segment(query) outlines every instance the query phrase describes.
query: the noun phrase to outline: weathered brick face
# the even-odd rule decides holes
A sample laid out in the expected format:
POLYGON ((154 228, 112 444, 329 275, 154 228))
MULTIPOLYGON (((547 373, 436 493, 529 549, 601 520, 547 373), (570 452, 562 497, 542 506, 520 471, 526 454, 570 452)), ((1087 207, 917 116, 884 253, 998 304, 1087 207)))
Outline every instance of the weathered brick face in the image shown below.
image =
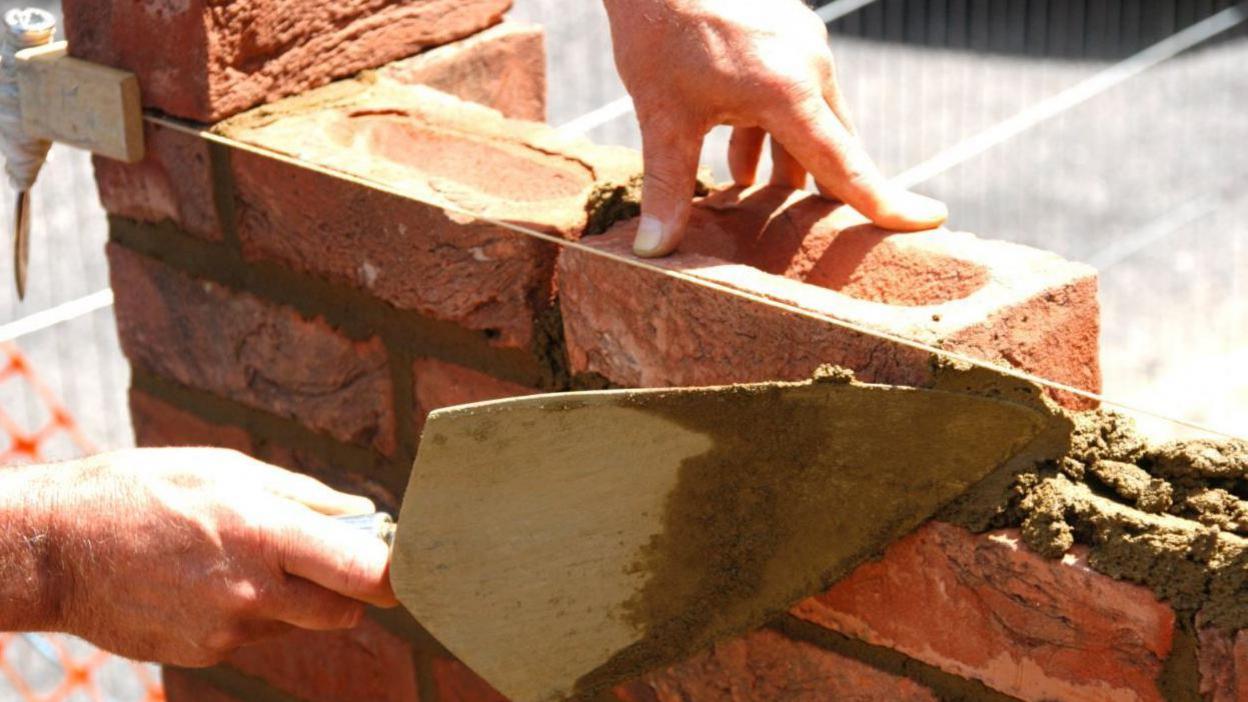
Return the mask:
MULTIPOLYGON (((386 510, 397 508, 428 412, 450 405, 600 384, 634 387, 803 378, 824 362, 848 366, 866 380, 923 386, 931 379, 929 354, 862 331, 878 330, 1098 391, 1096 275, 1092 270, 1034 249, 947 231, 896 236, 869 226, 850 210, 805 193, 767 187, 715 191, 698 202, 687 244, 675 257, 649 262, 672 276, 628 265, 635 220, 586 236, 628 193, 638 156, 567 139, 533 121, 544 114, 542 35, 535 27, 499 21, 507 1, 348 1, 329 23, 326 3, 188 2, 173 5, 65 0, 75 53, 138 72, 149 106, 196 119, 215 120, 369 67, 377 72, 235 118, 223 129, 252 147, 239 150, 159 127, 148 127, 148 157, 136 165, 96 159, 100 198, 111 216, 110 259, 122 342, 135 372, 129 401, 140 445, 212 445, 232 448, 366 495, 386 510), (850 323, 857 330, 726 294, 723 287, 850 323), (534 240, 495 219, 591 247, 584 252, 534 240), (314 160, 321 168, 308 171, 265 152, 314 160)), ((932 522, 777 621, 602 693, 627 702, 703 702, 769 700, 1161 700, 1165 680, 1200 669, 1199 687, 1217 701, 1243 698, 1244 638, 1202 629, 1191 666, 1173 661, 1183 639, 1174 612, 1147 592, 1090 571, 1077 551, 1056 562, 1025 551, 1010 531, 979 535, 932 522)), ((204 671, 167 670, 166 691, 171 702, 373 700, 494 702, 504 697, 401 611, 373 612, 356 630, 296 634, 241 650, 221 666, 204 671)), ((1077 408, 1085 401, 1058 393, 1056 399, 1077 408)))
MULTIPOLYGON (((719 191, 697 203, 686 245, 678 254, 653 263, 664 269, 898 337, 1000 363, 1094 392, 1100 389, 1098 354, 1099 321, 1095 271, 1037 250, 946 231, 917 235, 891 234, 866 224, 854 211, 813 195, 765 187, 719 191)), ((862 380, 922 386, 930 378, 929 354, 814 318, 779 313, 763 304, 620 265, 589 253, 568 250, 560 259, 562 309, 573 371, 598 373, 617 383, 636 386, 699 385, 808 377, 821 363, 835 363, 855 370, 862 380)), ((594 249, 627 257, 637 223, 623 221, 613 230, 588 242, 594 249)), ((1089 405, 1079 397, 1059 393, 1058 399, 1076 408, 1089 405)))
POLYGON ((360 342, 344 336, 320 318, 308 319, 293 310, 206 280, 198 280, 115 244, 109 246, 112 287, 126 292, 117 302, 118 327, 127 356, 139 367, 187 386, 197 388, 298 422, 341 441, 373 448, 386 455, 393 454, 396 446, 393 401, 390 384, 388 354, 376 336, 360 342))
POLYGON ((1055 562, 1024 550, 1016 533, 1004 531, 977 536, 951 525, 933 522, 891 546, 881 560, 864 565, 825 593, 795 606, 795 616, 874 644, 886 646, 1025 700, 1162 700, 1156 680, 1171 649, 1176 615, 1145 588, 1116 581, 1092 571, 1076 551, 1055 562))
POLYGON ((511 0, 350 0, 330 4, 313 0, 237 0, 231 1, 137 2, 80 0, 64 3, 65 28, 73 55, 94 62, 124 68, 138 75, 144 104, 177 116, 211 123, 254 106, 465 37, 498 22, 511 0))

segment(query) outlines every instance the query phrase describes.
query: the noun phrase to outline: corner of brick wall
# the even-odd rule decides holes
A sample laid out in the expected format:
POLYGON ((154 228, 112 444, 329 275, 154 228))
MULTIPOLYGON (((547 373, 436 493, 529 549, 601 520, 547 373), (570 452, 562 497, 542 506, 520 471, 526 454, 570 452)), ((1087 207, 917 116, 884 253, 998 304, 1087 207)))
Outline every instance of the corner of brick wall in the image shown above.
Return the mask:
MULTIPOLYGON (((136 166, 95 159, 101 199, 111 216, 110 258, 122 342, 135 371, 130 402, 140 445, 209 444, 239 450, 372 497, 380 506, 396 510, 427 412, 442 406, 596 383, 623 386, 692 385, 807 376, 822 362, 844 364, 866 380, 922 385, 930 379, 929 354, 568 249, 562 250, 398 196, 149 125, 147 158, 136 166)), ((932 522, 768 627, 719 644, 683 662, 621 685, 611 695, 629 702, 726 700, 1161 699, 1169 662, 1184 639, 1172 611, 1146 591, 1091 572, 1078 551, 1053 562, 1025 551, 1010 531, 978 535, 932 522)), ((228 9, 194 0, 168 18, 141 4, 66 2, 67 23, 82 55, 138 71, 149 106, 207 121, 368 68, 386 85, 355 123, 374 145, 346 158, 378 158, 377 145, 405 129, 455 124, 446 162, 415 155, 394 167, 443 179, 501 147, 511 164, 487 185, 486 211, 506 213, 546 176, 571 173, 575 188, 512 218, 563 236, 626 258, 636 222, 600 223, 588 208, 628 215, 626 174, 637 157, 605 155, 628 164, 596 169, 594 148, 561 140, 528 121, 544 114, 544 60, 540 29, 498 19, 508 2, 385 2, 375 15, 346 18, 347 35, 325 24, 318 8, 296 22, 288 54, 257 61, 239 76, 195 70, 215 56, 244 56, 228 9), (433 96, 414 84, 433 85, 496 111, 433 96), (161 82, 155 57, 178 55, 170 75, 189 79, 161 82), (160 40, 141 46, 121 30, 155 32, 160 40), (327 66, 308 68, 309 58, 334 43, 327 66)), ((1091 389, 1100 390, 1095 272, 1043 252, 954 232, 893 236, 814 196, 765 187, 713 191, 699 203, 685 250, 652 265, 1091 389)), ((492 702, 502 697, 402 612, 375 612, 354 631, 299 633, 241 651, 217 669, 165 672, 171 702, 265 699, 279 702, 354 699, 492 702)), ((1200 630, 1200 685, 1213 700, 1236 699, 1248 678, 1242 637, 1200 630)), ((326 149, 320 128, 343 115, 310 112, 286 120, 304 144, 326 149)), ((1086 406, 1080 398, 1058 395, 1067 406, 1086 406)), ((243 19, 264 24, 265 9, 243 19)))

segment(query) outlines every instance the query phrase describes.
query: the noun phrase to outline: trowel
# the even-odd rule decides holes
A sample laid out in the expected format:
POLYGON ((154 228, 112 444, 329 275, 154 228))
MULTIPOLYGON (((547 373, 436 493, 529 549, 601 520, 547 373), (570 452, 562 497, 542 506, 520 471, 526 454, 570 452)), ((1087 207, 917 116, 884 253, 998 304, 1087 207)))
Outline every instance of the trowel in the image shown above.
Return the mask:
POLYGON ((541 702, 588 697, 618 682, 681 660, 717 640, 758 627, 802 598, 819 592, 987 477, 1017 461, 1032 461, 1055 420, 1042 401, 948 391, 819 380, 706 388, 605 391, 532 396, 439 409, 429 414, 394 535, 391 580, 400 601, 444 646, 514 702, 541 702))

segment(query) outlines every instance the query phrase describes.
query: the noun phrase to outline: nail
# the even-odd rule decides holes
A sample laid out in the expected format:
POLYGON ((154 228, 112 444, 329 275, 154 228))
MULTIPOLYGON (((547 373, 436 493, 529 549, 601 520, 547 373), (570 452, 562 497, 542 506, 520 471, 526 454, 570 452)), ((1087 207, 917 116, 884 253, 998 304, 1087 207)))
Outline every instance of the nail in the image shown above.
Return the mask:
POLYGON ((642 215, 638 227, 633 249, 635 254, 642 257, 651 257, 662 254, 661 248, 663 244, 663 225, 659 219, 651 215, 642 215))
POLYGON ((948 210, 945 204, 932 198, 912 192, 905 192, 903 196, 903 211, 909 219, 916 223, 934 227, 944 223, 948 217, 948 210))

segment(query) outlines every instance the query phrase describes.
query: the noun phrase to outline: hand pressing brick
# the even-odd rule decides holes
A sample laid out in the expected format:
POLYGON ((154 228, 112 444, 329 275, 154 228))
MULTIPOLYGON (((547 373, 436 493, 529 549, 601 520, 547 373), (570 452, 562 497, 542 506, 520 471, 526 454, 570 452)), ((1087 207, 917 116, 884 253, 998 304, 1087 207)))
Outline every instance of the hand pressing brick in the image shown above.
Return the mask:
POLYGON ((1059 561, 1043 558, 1019 546, 1017 534, 1008 530, 979 536, 948 524, 933 522, 891 546, 879 561, 864 564, 823 594, 800 603, 792 610, 796 616, 870 643, 892 648, 951 673, 979 680, 991 687, 1024 700, 1078 702, 1162 700, 1155 681, 1171 648, 1176 615, 1144 588, 1095 573, 1075 550, 1059 561))
POLYGON ((396 447, 393 401, 387 354, 377 338, 355 342, 330 327, 322 318, 306 319, 293 310, 210 282, 195 279, 114 243, 108 246, 112 287, 118 291, 116 310, 123 349, 131 362, 167 379, 294 420, 338 440, 373 448, 388 456, 396 447))
MULTIPOLYGON (((1016 368, 1091 391, 1099 391, 1097 280, 1093 269, 1032 248, 942 230, 895 235, 870 225, 853 210, 811 194, 770 187, 715 192, 697 204, 681 252, 647 263, 866 327, 1016 368)), ((813 319, 799 316, 583 252, 568 250, 561 256, 558 272, 565 331, 573 372, 596 372, 624 386, 700 385, 808 377, 822 363, 851 367, 863 380, 921 386, 931 378, 929 354, 813 319)), ((629 259, 637 221, 629 221, 584 242, 596 249, 629 259)), ((1055 397, 1070 407, 1086 407, 1086 400, 1058 392, 1055 397)))
POLYGON ((75 57, 132 71, 138 76, 144 105, 177 116, 211 123, 261 104, 473 34, 500 21, 512 0, 350 0, 328 3, 317 0, 236 0, 229 2, 194 0, 172 3, 66 0, 63 9, 70 50, 75 57))

